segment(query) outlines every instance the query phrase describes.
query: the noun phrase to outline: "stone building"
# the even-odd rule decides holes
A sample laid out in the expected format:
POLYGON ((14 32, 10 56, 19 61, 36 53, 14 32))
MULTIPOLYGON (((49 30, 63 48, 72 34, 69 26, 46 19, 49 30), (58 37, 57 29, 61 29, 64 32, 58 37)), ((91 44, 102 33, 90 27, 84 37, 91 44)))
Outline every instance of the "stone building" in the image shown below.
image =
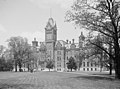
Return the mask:
POLYGON ((79 69, 85 71, 92 71, 96 70, 95 71, 99 70, 99 66, 98 66, 94 63, 92 63, 87 60, 82 58, 82 59, 80 58, 80 54, 83 53, 85 41, 85 37, 81 31, 81 33, 79 37, 79 39, 78 43, 75 43, 74 39, 72 39, 72 42, 67 40, 65 41, 61 40, 57 40, 57 27, 56 22, 52 19, 54 18, 49 18, 49 19, 45 28, 45 42, 40 42, 40 45, 38 45, 38 43, 35 38, 33 42, 32 40, 32 44, 36 49, 36 51, 37 49, 39 53, 39 57, 40 57, 38 61, 39 63, 39 67, 44 69, 46 65, 46 61, 51 60, 54 62, 54 70, 57 71, 65 71, 69 70, 67 68, 66 62, 67 63, 70 57, 73 57, 75 60, 77 64, 78 68, 79 69), (81 60, 81 65, 80 66, 80 62, 81 60))

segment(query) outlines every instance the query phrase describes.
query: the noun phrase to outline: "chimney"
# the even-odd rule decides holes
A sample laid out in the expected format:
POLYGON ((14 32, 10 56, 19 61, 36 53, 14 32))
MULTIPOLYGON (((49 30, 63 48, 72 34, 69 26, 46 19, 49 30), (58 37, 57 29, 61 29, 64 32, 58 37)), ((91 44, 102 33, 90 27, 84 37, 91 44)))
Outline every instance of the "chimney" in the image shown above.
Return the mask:
POLYGON ((40 46, 41 44, 43 42, 40 42, 40 46))
POLYGON ((74 39, 72 39, 72 43, 74 44, 74 39))
POLYGON ((32 40, 32 45, 36 47, 38 46, 38 40, 37 42, 35 37, 33 42, 32 40))
POLYGON ((68 45, 68 38, 66 41, 68 45))
POLYGON ((81 32, 81 35, 83 35, 83 32, 81 32))
POLYGON ((34 41, 36 41, 36 38, 34 38, 34 41))
POLYGON ((71 44, 71 41, 69 41, 69 44, 71 44))

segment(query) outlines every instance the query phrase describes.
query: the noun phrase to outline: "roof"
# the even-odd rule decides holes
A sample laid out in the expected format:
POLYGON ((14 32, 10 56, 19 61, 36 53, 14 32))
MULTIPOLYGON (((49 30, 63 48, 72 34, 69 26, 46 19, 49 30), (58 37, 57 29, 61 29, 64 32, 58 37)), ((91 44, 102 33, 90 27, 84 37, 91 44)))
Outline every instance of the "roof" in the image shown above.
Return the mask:
POLYGON ((84 37, 83 33, 82 31, 80 37, 79 35, 80 40, 84 41, 85 39, 85 35, 84 37))
POLYGON ((46 50, 46 46, 44 42, 41 42, 40 46, 40 50, 46 50))
POLYGON ((57 40, 55 46, 58 46, 65 47, 66 43, 65 41, 61 40, 57 40))
POLYGON ((79 48, 79 43, 76 43, 72 44, 74 43, 71 44, 69 43, 65 45, 66 49, 69 49, 74 46, 75 48, 79 48))
POLYGON ((46 26, 46 29, 50 29, 54 27, 56 27, 56 22, 52 19, 54 18, 49 18, 46 26))

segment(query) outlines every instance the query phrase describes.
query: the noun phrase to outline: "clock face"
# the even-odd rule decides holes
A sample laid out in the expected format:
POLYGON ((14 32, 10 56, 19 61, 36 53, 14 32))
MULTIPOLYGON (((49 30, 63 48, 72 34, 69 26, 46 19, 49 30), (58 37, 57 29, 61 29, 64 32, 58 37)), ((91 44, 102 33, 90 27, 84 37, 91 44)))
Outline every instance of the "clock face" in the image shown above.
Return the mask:
POLYGON ((47 34, 47 38, 48 40, 52 39, 52 35, 51 34, 47 34))

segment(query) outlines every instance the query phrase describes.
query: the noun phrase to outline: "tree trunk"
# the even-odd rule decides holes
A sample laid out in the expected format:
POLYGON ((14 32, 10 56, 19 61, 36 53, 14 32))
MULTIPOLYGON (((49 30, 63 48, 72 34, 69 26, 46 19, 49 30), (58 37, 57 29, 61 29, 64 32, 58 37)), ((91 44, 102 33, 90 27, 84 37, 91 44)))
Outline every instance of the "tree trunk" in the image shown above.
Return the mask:
MULTIPOLYGON (((110 67, 109 70, 110 68, 109 74, 112 75, 112 63, 110 63, 110 67)), ((110 60, 111 60, 111 59, 110 58, 110 60)))
POLYGON ((100 72, 102 72, 102 66, 100 66, 100 72))
POLYGON ((71 71, 72 73, 72 69, 71 67, 71 71))
POLYGON ((19 72, 22 72, 22 68, 21 70, 22 67, 22 64, 20 60, 19 62, 19 72))
POLYGON ((120 56, 120 50, 118 49, 120 49, 119 45, 119 41, 118 40, 117 35, 115 35, 116 37, 115 36, 116 40, 115 38, 114 43, 115 56, 114 60, 115 66, 115 77, 116 79, 120 79, 120 58, 119 60, 120 56))
POLYGON ((29 73, 30 70, 30 65, 29 64, 27 65, 28 71, 29 73))
POLYGON ((116 79, 120 79, 120 62, 119 58, 118 58, 115 65, 115 77, 116 79))
MULTIPOLYGON (((112 59, 110 55, 109 57, 109 65, 110 63, 109 71, 110 69, 109 74, 112 75, 112 59)), ((112 43, 110 39, 109 49, 109 53, 112 54, 112 48, 111 43, 112 43)))
POLYGON ((15 72, 17 72, 17 62, 15 58, 15 72))
POLYGON ((103 50, 100 55, 101 55, 100 58, 100 72, 102 72, 103 65, 102 61, 103 57, 103 50))

